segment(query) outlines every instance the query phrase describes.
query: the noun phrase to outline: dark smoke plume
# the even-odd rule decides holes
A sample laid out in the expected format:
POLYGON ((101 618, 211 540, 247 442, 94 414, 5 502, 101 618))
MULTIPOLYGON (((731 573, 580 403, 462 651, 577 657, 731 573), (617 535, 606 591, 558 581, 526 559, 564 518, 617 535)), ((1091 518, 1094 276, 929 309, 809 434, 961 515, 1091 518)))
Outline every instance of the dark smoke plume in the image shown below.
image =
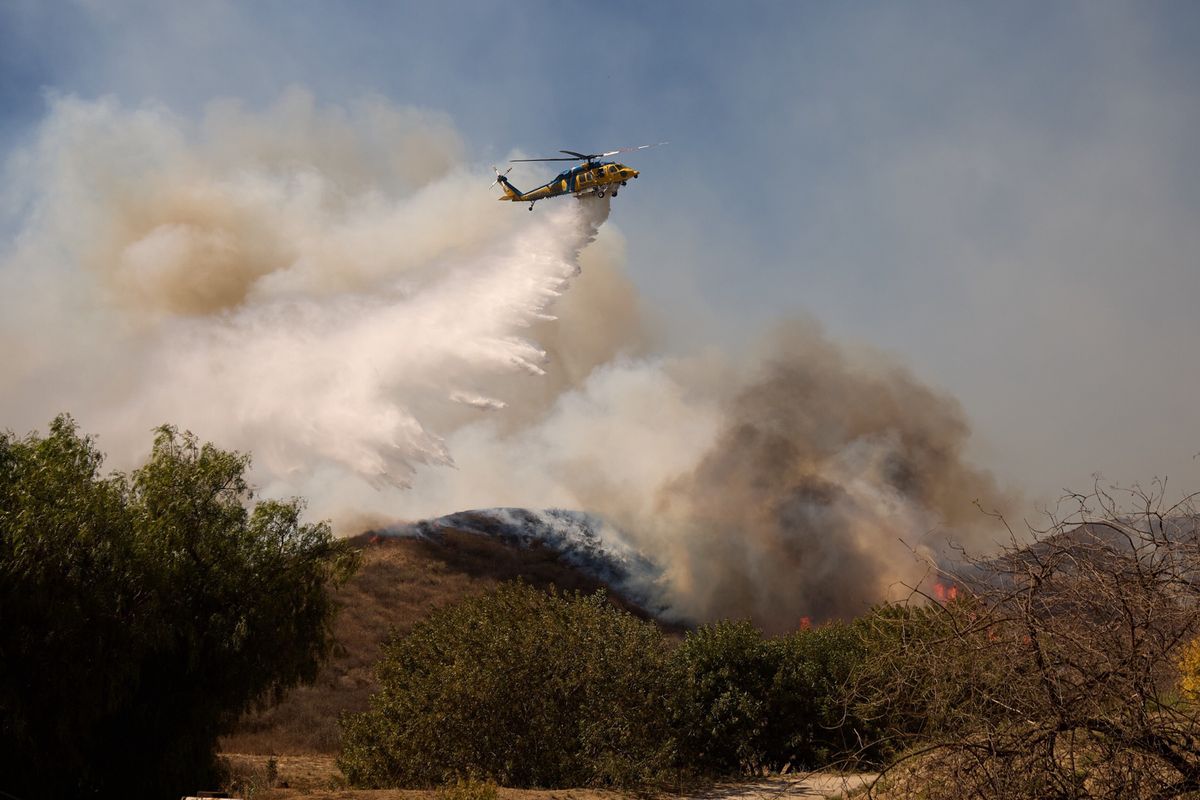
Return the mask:
POLYGON ((689 590, 678 599, 692 618, 748 617, 774 631, 794 627, 803 616, 816 620, 855 615, 907 583, 918 583, 924 569, 914 552, 936 550, 950 539, 970 536, 986 519, 973 502, 977 500, 993 508, 1004 502, 992 478, 964 460, 969 429, 957 403, 919 383, 904 369, 883 364, 864 369, 811 326, 795 326, 779 336, 774 354, 728 404, 718 439, 695 467, 663 489, 661 499, 667 517, 683 520, 689 545, 676 552, 675 580, 689 590))

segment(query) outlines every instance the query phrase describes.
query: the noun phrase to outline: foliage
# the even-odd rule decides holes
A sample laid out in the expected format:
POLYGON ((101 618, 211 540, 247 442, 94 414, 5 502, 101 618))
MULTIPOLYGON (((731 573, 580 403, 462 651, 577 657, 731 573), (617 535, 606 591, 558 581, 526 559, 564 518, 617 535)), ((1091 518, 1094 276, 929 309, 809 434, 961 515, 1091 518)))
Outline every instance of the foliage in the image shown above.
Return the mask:
POLYGON ((877 740, 876 727, 846 702, 853 678, 868 653, 865 627, 835 622, 768 640, 749 623, 724 621, 690 633, 672 656, 677 685, 672 708, 672 723, 678 738, 682 764, 708 775, 731 775, 786 767, 810 768, 870 760, 878 751, 869 745, 877 740))
POLYGON ((338 764, 353 784, 364 786, 436 786, 460 777, 474 777, 507 785, 528 787, 633 786, 654 779, 669 761, 671 735, 661 710, 670 691, 666 649, 657 628, 609 605, 603 595, 546 593, 517 582, 442 609, 388 645, 377 668, 382 690, 372 698, 370 710, 343 719, 343 752, 338 764))
POLYGON ((514 786, 639 786, 673 773, 725 776, 787 765, 812 767, 870 758, 874 726, 845 703, 852 676, 864 660, 868 645, 861 626, 833 623, 769 640, 748 622, 722 622, 690 632, 673 650, 658 629, 606 604, 601 596, 545 594, 522 584, 508 584, 488 595, 443 608, 407 635, 392 640, 378 668, 382 689, 367 712, 344 718, 341 768, 353 783, 363 786, 435 786, 462 777, 482 778, 514 786))
POLYGON ((835 764, 847 766, 878 762, 881 756, 879 729, 863 710, 851 702, 850 691, 874 644, 869 636, 870 631, 860 623, 831 622, 814 628, 801 630, 771 642, 777 654, 777 665, 768 702, 770 713, 765 732, 766 765, 777 770, 790 763, 795 767, 812 769, 835 764))
POLYGON ((251 508, 252 494, 243 478, 249 458, 205 444, 168 426, 158 429, 149 462, 129 475, 100 476, 103 457, 92 439, 78 435, 74 422, 64 415, 53 422, 48 437, 0 435, 0 773, 5 793, 56 798, 120 792, 130 797, 178 795, 211 780, 217 736, 247 708, 313 676, 331 646, 330 625, 335 609, 328 589, 351 573, 356 559, 345 544, 333 541, 328 524, 302 524, 300 501, 263 501, 251 508))
POLYGON ((672 662, 676 690, 672 699, 671 722, 679 737, 679 753, 683 763, 700 772, 721 775, 756 769, 766 761, 764 736, 768 725, 770 696, 778 666, 778 653, 754 626, 745 621, 722 621, 689 633, 673 655, 672 662))
MULTIPOLYGON (((965 597, 945 605, 934 603, 891 603, 878 606, 854 624, 864 648, 863 660, 853 673, 853 706, 873 731, 865 741, 881 759, 907 747, 914 737, 931 737, 945 731, 961 729, 979 714, 997 710, 976 702, 990 693, 978 690, 983 684, 994 685, 997 679, 987 657, 972 658, 978 651, 948 648, 945 643, 955 636, 956 622, 968 623, 975 613, 973 599, 965 597)), ((987 635, 976 630, 971 636, 987 635)))

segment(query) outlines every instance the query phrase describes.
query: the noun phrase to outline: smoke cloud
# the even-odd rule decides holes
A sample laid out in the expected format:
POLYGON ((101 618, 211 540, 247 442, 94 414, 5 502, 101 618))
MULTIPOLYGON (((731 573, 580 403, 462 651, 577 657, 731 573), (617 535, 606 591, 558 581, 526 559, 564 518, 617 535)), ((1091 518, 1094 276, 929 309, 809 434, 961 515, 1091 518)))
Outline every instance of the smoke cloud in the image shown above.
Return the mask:
POLYGON ((847 618, 886 598, 903 595, 926 580, 930 564, 955 543, 982 545, 996 532, 981 509, 1002 511, 1015 500, 963 457, 970 432, 961 408, 876 352, 848 349, 829 340, 813 322, 791 322, 778 327, 760 353, 739 361, 717 354, 685 358, 620 359, 596 369, 581 387, 565 392, 543 421, 514 433, 503 433, 492 419, 465 427, 447 439, 461 466, 452 479, 425 472, 397 507, 416 519, 450 508, 555 506, 599 513, 624 535, 614 538, 620 547, 631 546, 657 565, 654 603, 683 621, 749 618, 773 633, 795 628, 803 619, 847 618))
POLYGON ((128 465, 143 449, 148 428, 167 420, 219 441, 252 450, 267 474, 279 476, 329 462, 374 481, 404 482, 416 463, 451 464, 437 428, 452 427, 462 410, 504 407, 482 384, 497 374, 542 374, 548 356, 527 334, 578 270, 577 255, 607 215, 607 203, 563 204, 537 216, 506 214, 480 186, 482 176, 460 167, 459 138, 442 117, 369 99, 351 108, 317 108, 308 94, 296 89, 264 112, 248 112, 232 103, 215 103, 198 126, 157 107, 123 111, 112 101, 56 100, 34 148, 20 157, 14 167, 28 212, 25 228, 2 266, 4 313, 0 333, 10 374, 0 395, 8 426, 33 428, 59 409, 69 409, 128 465))
POLYGON ((919 585, 926 568, 919 555, 936 559, 953 535, 961 539, 978 537, 984 518, 973 500, 999 505, 1004 500, 990 476, 964 462, 969 430, 957 404, 925 387, 902 369, 884 363, 863 368, 811 326, 798 325, 780 332, 774 351, 724 409, 718 438, 690 472, 669 483, 660 494, 663 515, 686 533, 686 545, 671 554, 675 583, 684 589, 679 603, 691 618, 708 619, 730 613, 751 618, 776 631, 794 627, 803 618, 850 617, 883 598, 919 585))
POLYGON ((495 201, 483 170, 464 166, 461 141, 446 118, 372 97, 346 107, 321 107, 297 88, 263 111, 215 102, 197 124, 153 105, 129 111, 111 100, 55 99, 35 143, 11 162, 8 207, 18 209, 20 233, 0 264, 0 342, 8 376, 0 390, 3 425, 19 431, 40 427, 57 411, 69 410, 123 469, 143 456, 151 427, 169 421, 221 445, 253 452, 257 480, 267 495, 299 494, 348 534, 363 518, 412 520, 492 506, 575 509, 604 517, 611 546, 653 562, 659 604, 681 620, 748 617, 775 632, 812 619, 852 615, 925 574, 918 556, 977 535, 983 517, 971 503, 1002 508, 1007 499, 990 478, 963 458, 970 431, 960 407, 878 353, 834 344, 810 321, 782 324, 752 353, 661 353, 654 343, 655 310, 645 308, 622 270, 625 242, 606 221, 608 200, 546 202, 532 215, 495 201))

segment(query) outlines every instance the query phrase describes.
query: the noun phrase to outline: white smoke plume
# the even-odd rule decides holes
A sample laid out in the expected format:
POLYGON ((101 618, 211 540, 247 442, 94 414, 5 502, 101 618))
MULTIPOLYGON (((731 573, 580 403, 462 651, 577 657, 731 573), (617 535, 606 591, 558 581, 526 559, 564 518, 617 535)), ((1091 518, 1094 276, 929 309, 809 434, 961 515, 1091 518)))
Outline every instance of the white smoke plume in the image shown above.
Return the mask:
POLYGON ((646 312, 621 268, 625 243, 606 221, 609 201, 562 199, 527 213, 484 190, 491 175, 462 165, 462 146, 448 119, 374 98, 343 107, 320 107, 299 88, 262 112, 221 101, 196 124, 156 106, 127 110, 110 100, 55 99, 34 144, 11 162, 8 207, 18 209, 20 233, 0 264, 0 342, 7 377, 0 391, 0 425, 23 433, 69 410, 122 468, 144 455, 151 427, 169 421, 220 445, 253 452, 257 479, 267 494, 299 494, 348 534, 361 519, 415 520, 478 507, 571 508, 604 517, 613 548, 632 548, 654 565, 658 605, 686 621, 748 616, 773 631, 794 627, 801 617, 849 616, 923 575, 918 553, 973 534, 983 518, 971 503, 1002 507, 1005 496, 962 456, 970 433, 960 408, 878 354, 837 346, 810 323, 785 324, 757 353, 671 355, 655 352, 646 312))
POLYGON ((505 404, 485 391, 485 379, 508 372, 542 374, 547 354, 526 335, 578 270, 577 255, 607 215, 607 202, 561 204, 538 215, 513 215, 484 190, 486 179, 459 167, 459 138, 442 118, 370 99, 353 107, 320 109, 298 89, 263 113, 249 113, 230 103, 215 104, 197 127, 157 107, 125 112, 112 101, 56 100, 35 147, 16 164, 18 182, 27 192, 28 221, 2 268, 4 315, 0 332, 8 374, 0 400, 8 427, 37 426, 58 409, 70 410, 120 452, 143 447, 149 427, 167 420, 232 446, 249 449, 271 476, 330 462, 369 479, 404 482, 416 463, 450 464, 451 458, 435 429, 459 415, 450 405, 497 410, 505 404))

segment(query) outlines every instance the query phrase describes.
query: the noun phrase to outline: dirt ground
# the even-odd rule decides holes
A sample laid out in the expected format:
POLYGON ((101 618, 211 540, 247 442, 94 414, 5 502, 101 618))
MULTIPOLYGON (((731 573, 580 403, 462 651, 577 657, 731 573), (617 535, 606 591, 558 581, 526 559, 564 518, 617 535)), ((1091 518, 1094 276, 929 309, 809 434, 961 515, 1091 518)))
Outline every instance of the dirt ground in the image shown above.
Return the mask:
MULTIPOLYGON (((245 788, 239 795, 256 800, 440 800, 437 790, 362 790, 348 789, 333 757, 322 755, 294 756, 271 756, 226 753, 224 757, 245 788), (274 788, 268 786, 268 762, 273 758, 275 762, 274 788)), ((721 784, 686 792, 681 796, 696 800, 784 800, 790 798, 829 798, 846 797, 870 783, 876 776, 872 774, 810 773, 786 776, 777 776, 754 782, 721 784)), ((591 790, 531 790, 502 788, 498 790, 499 800, 623 800, 619 793, 591 790)))
POLYGON ((778 776, 751 783, 739 783, 716 786, 711 789, 687 795, 694 800, 783 800, 787 798, 836 798, 856 796, 878 776, 871 773, 849 773, 815 772, 788 776, 778 776))

